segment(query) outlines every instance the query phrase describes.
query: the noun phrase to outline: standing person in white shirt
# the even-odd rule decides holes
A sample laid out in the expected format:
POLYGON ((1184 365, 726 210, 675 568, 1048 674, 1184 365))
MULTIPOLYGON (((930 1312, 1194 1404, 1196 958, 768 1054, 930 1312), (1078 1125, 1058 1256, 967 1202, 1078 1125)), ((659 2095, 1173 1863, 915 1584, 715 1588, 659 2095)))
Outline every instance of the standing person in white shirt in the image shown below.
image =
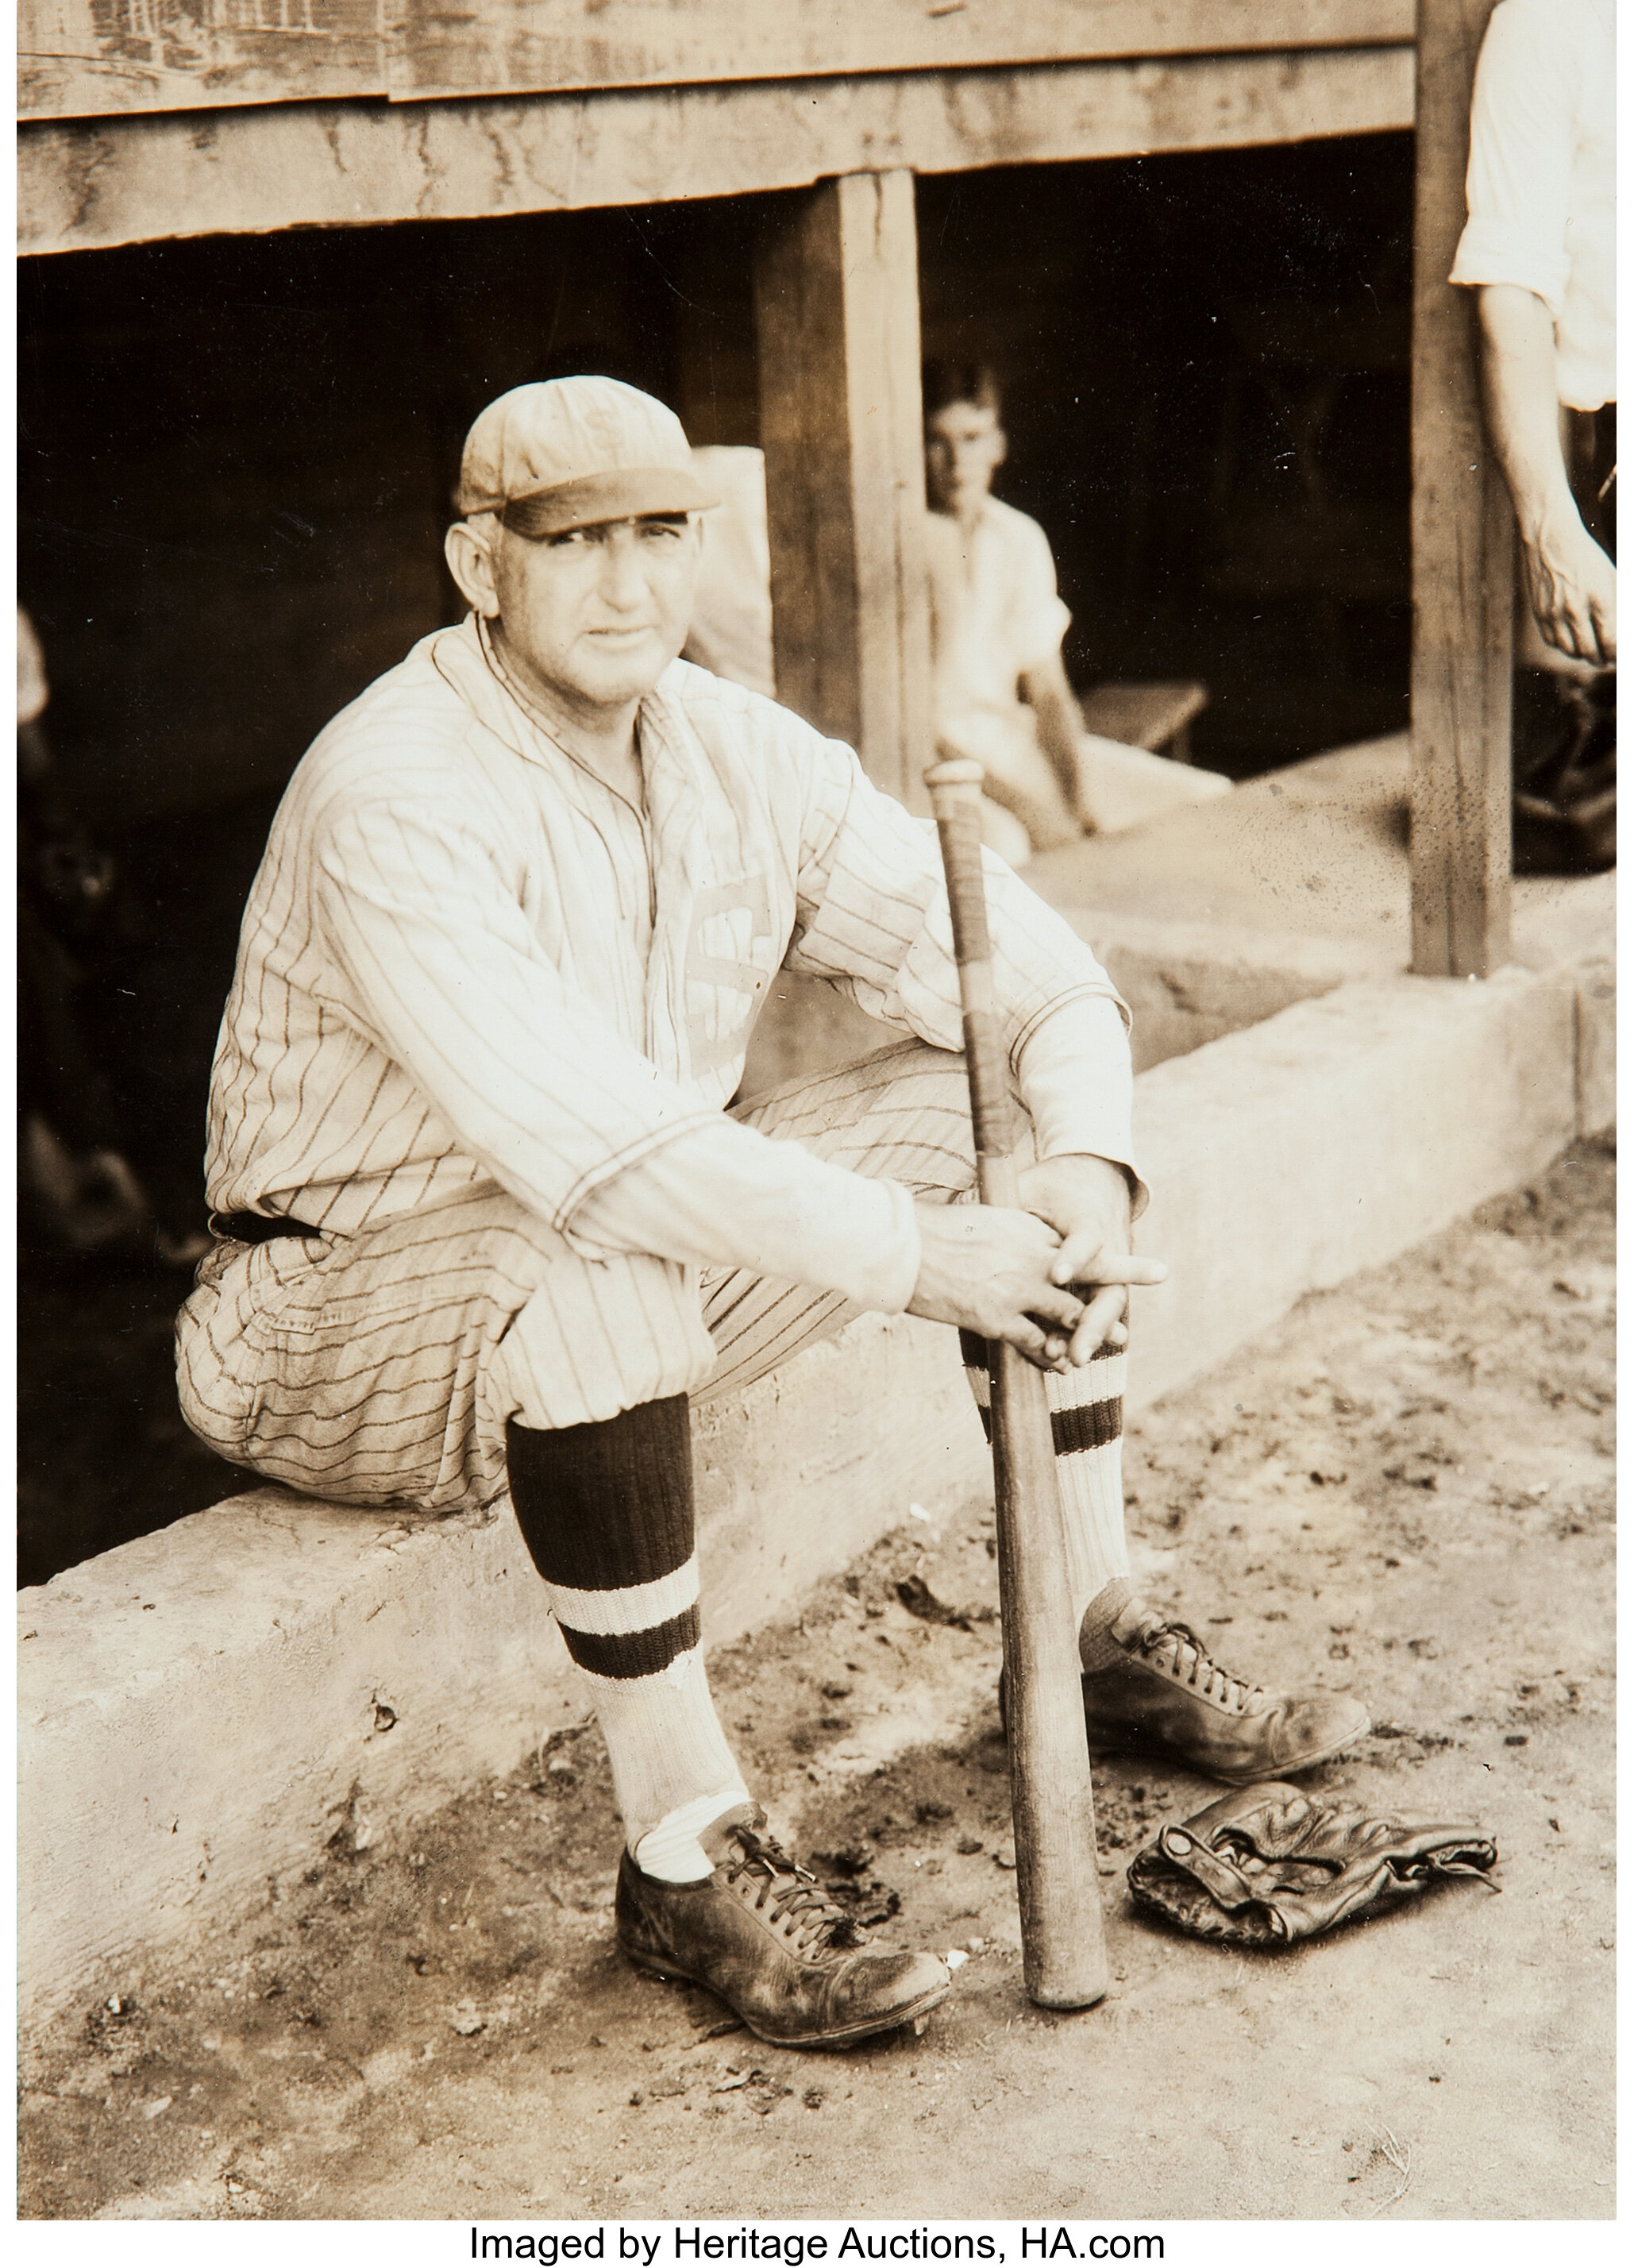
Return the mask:
POLYGON ((626 1839, 615 1901, 620 1943, 638 1965, 710 1985, 762 2036, 792 2045, 835 2046, 916 2018, 949 1988, 941 1962, 865 1939, 767 1834, 715 1714, 701 1653, 688 1401, 734 1391, 863 1307, 915 1313, 1016 1345, 1043 1368, 1053 1409, 1091 1734, 1153 1741, 1228 1779, 1273 1778, 1321 1760, 1367 1729, 1356 1704, 1266 1693, 1211 1663, 1191 1631, 1141 1603, 1130 1586, 1119 1465, 1127 1289, 1165 1272, 1130 1253, 1130 1214, 1145 1196, 1132 1160, 1127 1012, 1091 952, 997 860, 989 868, 998 1017, 1035 1146, 1018 1212, 962 1203, 975 1178, 949 913, 933 833, 869 784, 853 754, 770 702, 681 662, 708 498, 673 414, 613 380, 584 377, 520 388, 485 409, 468 435, 447 560, 472 612, 422 643, 326 728, 280 806, 247 910, 212 1079, 207 1174, 219 1241, 178 1322, 178 1381, 188 1422, 229 1460, 314 1494, 438 1513, 512 1506, 606 1736, 626 1839), (756 1011, 780 966, 827 978, 898 1035, 880 1054, 730 1112, 756 1011))
POLYGON ((1527 600, 1517 660, 1564 681, 1552 746, 1528 747, 1527 703, 1517 707, 1517 847, 1568 862, 1606 865, 1615 856, 1615 675, 1616 580, 1615 564, 1615 7, 1612 0, 1500 0, 1487 27, 1476 79, 1467 186, 1468 217, 1449 280, 1477 289, 1488 425, 1513 501, 1521 543, 1527 600))

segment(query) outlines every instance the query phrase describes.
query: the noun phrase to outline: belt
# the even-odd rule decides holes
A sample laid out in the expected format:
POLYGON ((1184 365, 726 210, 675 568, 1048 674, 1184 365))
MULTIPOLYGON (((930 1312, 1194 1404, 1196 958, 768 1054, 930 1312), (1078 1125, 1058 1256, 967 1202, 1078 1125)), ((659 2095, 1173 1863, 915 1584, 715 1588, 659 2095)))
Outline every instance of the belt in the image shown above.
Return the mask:
POLYGON ((324 1233, 288 1217, 269 1217, 248 1212, 224 1214, 212 1213, 210 1223, 213 1233, 222 1240, 256 1244, 291 1236, 313 1240, 324 1233))

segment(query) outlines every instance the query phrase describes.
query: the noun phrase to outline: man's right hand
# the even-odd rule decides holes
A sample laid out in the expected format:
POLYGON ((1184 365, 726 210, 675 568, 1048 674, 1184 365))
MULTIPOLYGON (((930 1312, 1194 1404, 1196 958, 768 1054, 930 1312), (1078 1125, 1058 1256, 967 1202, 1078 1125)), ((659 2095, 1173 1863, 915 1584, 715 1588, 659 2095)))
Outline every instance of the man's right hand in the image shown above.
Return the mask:
POLYGON ((1559 652, 1599 669, 1616 666, 1616 569, 1609 556, 1587 531, 1573 498, 1563 453, 1554 317, 1542 299, 1532 291, 1513 284, 1480 286, 1478 296, 1483 377, 1489 430, 1512 497, 1522 544, 1530 608, 1543 638, 1559 652))
POLYGON ((1054 1229, 1031 1212, 983 1205, 918 1204, 915 1208, 922 1244, 921 1267, 908 1312, 1011 1344, 1041 1368, 1065 1370, 1065 1346, 1084 1310, 1084 1302, 1049 1278, 1051 1265, 1063 1241, 1054 1229))
POLYGON ((1609 556, 1586 528, 1569 499, 1539 526, 1535 537, 1523 536, 1523 555, 1532 610, 1542 637, 1561 652, 1601 669, 1616 666, 1616 569, 1609 556))

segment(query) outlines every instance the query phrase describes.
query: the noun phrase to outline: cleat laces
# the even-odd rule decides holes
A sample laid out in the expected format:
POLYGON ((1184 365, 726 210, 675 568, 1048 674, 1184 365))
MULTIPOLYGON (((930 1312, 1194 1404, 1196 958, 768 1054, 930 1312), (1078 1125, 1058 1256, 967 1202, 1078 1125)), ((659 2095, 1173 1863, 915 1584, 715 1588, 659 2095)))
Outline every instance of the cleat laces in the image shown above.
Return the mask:
POLYGON ((728 1885, 754 1909, 769 1913, 772 1923, 797 1951, 804 1951, 819 1941, 831 1949, 848 1949, 861 1942, 851 1917, 830 1897, 813 1874, 791 1858, 773 1838, 741 1824, 733 1830, 740 1854, 720 1861, 728 1885))
POLYGON ((1210 1657, 1197 1635, 1187 1624, 1158 1622, 1141 1635, 1141 1653, 1152 1668, 1163 1669, 1205 1699, 1233 1713, 1246 1714, 1254 1699, 1266 1697, 1262 1688, 1233 1675, 1210 1657))

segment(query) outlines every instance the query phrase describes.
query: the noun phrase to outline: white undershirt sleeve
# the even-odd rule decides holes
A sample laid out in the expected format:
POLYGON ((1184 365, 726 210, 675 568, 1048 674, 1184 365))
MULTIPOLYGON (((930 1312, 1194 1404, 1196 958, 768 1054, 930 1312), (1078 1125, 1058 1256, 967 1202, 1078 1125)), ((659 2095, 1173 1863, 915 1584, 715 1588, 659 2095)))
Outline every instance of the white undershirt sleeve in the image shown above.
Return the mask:
POLYGON ((1105 1158, 1124 1168, 1131 1180, 1132 1214, 1138 1218, 1150 1195, 1135 1163, 1132 1133, 1133 1071, 1127 1033, 1119 1004, 1108 998, 1080 995, 1067 1001, 1040 1021, 1022 1046, 1017 1067, 1019 1080, 1033 1124, 1036 1154, 1041 1160, 1064 1154, 1089 1154, 1105 1158))

